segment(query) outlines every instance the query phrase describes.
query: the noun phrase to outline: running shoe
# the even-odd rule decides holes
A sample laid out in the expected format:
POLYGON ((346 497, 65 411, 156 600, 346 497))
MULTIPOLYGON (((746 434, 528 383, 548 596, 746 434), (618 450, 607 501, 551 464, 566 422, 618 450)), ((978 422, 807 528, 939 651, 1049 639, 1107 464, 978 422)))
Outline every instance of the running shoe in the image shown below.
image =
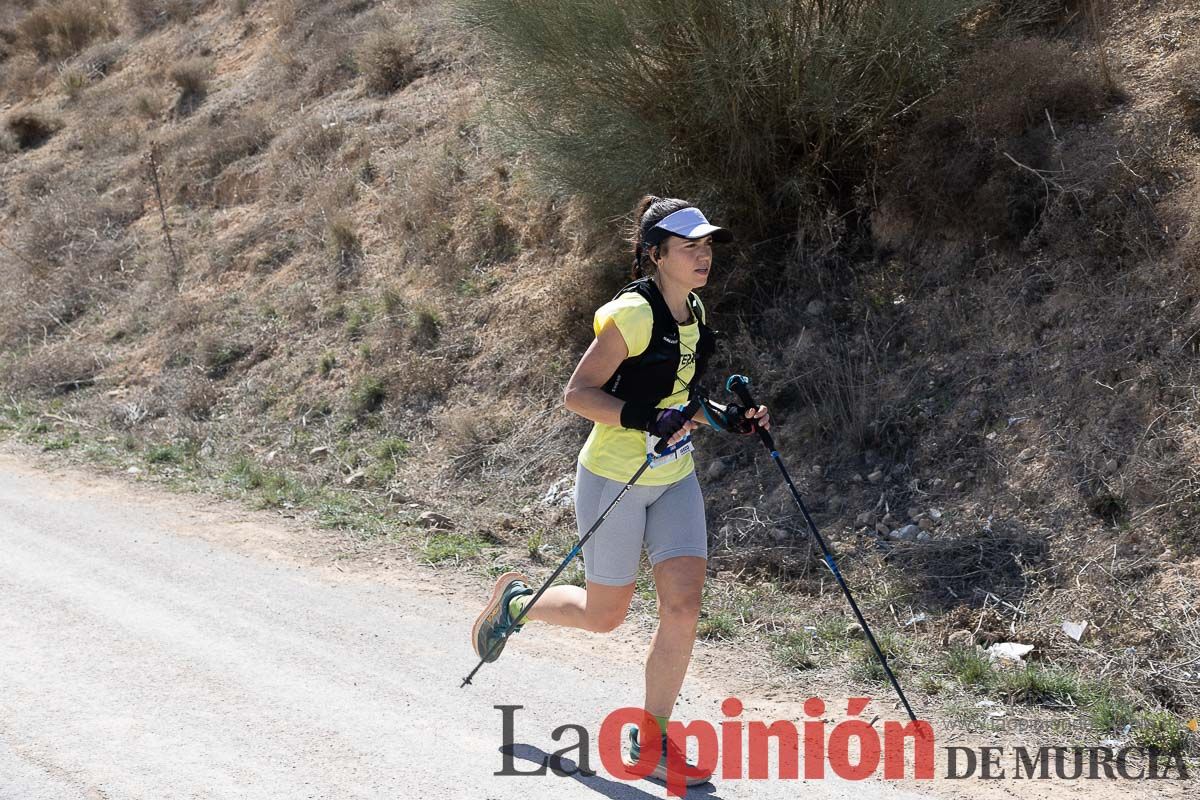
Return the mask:
MULTIPOLYGON (((648 776, 667 782, 668 753, 675 753, 675 764, 685 762, 689 768, 688 773, 685 779, 685 784, 690 787, 708 782, 711 777, 711 771, 707 771, 701 774, 696 774, 697 766, 696 762, 684 756, 680 758, 678 746, 668 738, 666 734, 663 734, 660 760, 652 773, 648 776)), ((640 744, 638 740, 638 730, 635 726, 630 732, 630 738, 631 744, 629 758, 625 765, 632 767, 640 760, 640 744)))
POLYGON ((501 575, 497 580, 490 600, 475 622, 472 633, 472 644, 477 656, 490 663, 498 659, 505 645, 507 632, 511 627, 514 633, 519 631, 524 625, 513 626, 508 603, 516 596, 534 593, 534 589, 528 586, 528 578, 519 572, 508 572, 501 575))

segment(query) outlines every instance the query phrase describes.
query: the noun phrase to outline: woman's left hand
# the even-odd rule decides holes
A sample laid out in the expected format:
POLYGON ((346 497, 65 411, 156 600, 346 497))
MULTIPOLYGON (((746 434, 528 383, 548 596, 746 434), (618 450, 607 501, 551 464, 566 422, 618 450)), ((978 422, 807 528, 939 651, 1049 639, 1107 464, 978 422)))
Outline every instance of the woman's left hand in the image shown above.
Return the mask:
POLYGON ((765 405, 760 405, 755 408, 746 409, 745 414, 745 418, 754 420, 761 429, 769 431, 770 427, 770 422, 769 411, 765 405))

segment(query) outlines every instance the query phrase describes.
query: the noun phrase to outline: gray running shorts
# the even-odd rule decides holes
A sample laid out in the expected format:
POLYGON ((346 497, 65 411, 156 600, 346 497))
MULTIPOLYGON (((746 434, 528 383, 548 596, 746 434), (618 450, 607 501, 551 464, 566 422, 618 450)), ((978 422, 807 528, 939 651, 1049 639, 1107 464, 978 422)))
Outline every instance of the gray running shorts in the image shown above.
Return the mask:
MULTIPOLYGON (((597 583, 618 586, 634 583, 643 545, 653 566, 666 559, 678 556, 707 557, 707 537, 704 503, 695 470, 677 482, 663 486, 633 486, 612 511, 604 522, 584 544, 583 551, 586 578, 597 583)), ((581 539, 626 484, 593 474, 580 464, 577 469, 575 504, 578 534, 581 539)))

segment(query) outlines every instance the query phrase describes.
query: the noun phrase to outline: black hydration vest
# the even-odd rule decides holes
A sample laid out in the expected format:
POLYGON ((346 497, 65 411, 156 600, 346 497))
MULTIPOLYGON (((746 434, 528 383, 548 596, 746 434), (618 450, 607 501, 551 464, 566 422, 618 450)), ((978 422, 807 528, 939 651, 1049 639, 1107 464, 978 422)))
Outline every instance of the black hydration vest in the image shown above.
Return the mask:
MULTIPOLYGON (((679 327, 654 281, 648 277, 629 283, 615 295, 615 299, 628 292, 636 292, 648 301, 653 312, 653 326, 649 344, 642 353, 625 359, 603 387, 605 391, 627 402, 644 402, 656 404, 674 393, 681 356, 679 327)), ((699 340, 696 347, 694 376, 688 385, 689 397, 694 393, 715 349, 716 332, 706 325, 699 300, 694 293, 689 293, 688 302, 699 329, 699 340)))

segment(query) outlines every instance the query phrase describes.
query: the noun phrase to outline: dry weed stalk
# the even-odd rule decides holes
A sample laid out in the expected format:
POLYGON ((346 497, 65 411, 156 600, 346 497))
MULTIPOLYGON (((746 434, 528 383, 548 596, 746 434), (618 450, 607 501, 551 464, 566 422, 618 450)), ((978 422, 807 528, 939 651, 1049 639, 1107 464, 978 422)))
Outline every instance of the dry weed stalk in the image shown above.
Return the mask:
POLYGON ((165 210, 159 174, 159 147, 157 143, 152 143, 146 157, 148 176, 154 189, 160 214, 163 233, 172 261, 172 268, 169 273, 172 288, 178 291, 182 268, 178 255, 174 247, 165 210))

